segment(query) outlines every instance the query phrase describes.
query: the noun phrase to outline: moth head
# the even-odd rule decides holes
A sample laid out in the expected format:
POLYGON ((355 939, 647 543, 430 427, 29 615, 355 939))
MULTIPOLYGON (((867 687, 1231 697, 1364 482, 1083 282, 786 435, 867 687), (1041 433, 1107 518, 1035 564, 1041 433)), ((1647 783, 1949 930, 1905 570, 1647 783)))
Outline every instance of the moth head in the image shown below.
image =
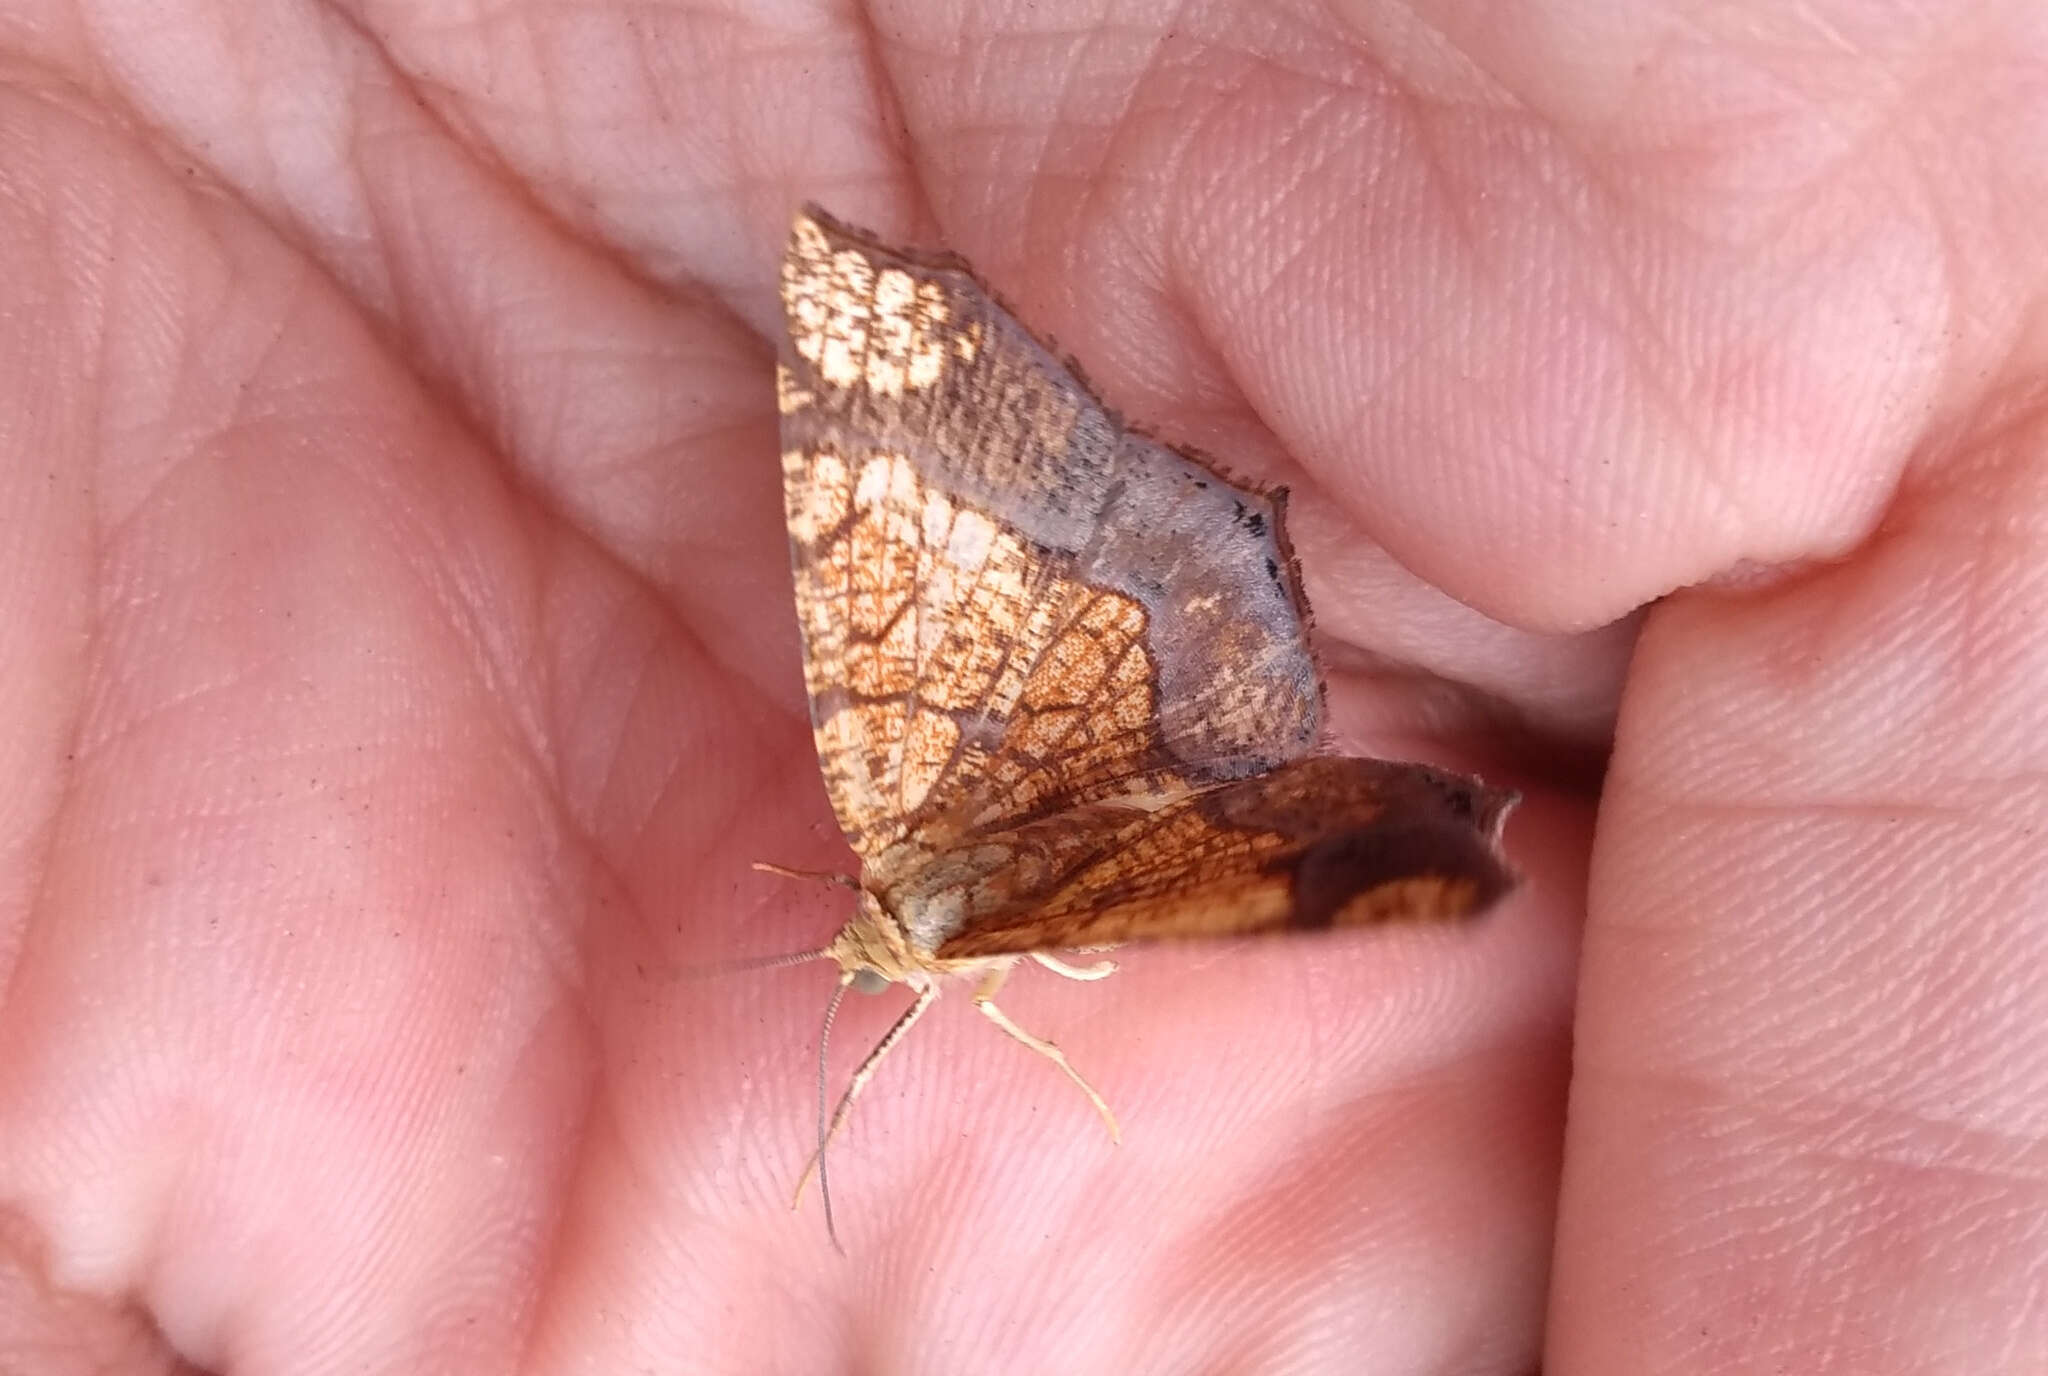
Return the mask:
POLYGON ((826 953, 841 966, 842 979, 864 995, 878 993, 906 979, 916 966, 898 923, 874 895, 863 890, 854 915, 829 946, 826 953))

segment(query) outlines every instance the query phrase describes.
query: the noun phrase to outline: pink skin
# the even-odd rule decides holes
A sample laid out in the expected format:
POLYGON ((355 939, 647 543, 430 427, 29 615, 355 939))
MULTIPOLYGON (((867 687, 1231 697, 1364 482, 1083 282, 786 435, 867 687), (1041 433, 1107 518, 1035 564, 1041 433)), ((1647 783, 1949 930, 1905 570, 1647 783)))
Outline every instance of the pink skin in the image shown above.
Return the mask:
MULTIPOLYGON (((1223 1372, 2035 1372, 2048 1368, 2048 789, 2048 428, 2042 406, 2048 46, 2036 4, 1154 6, 901 4, 871 15, 751 7, 17 3, 3 20, 0 101, 0 763, 0 1366, 49 1371, 1223 1372), (883 1070, 832 1158, 844 1259, 787 1199, 814 1133, 812 1062, 828 967, 701 975, 707 963, 822 944, 849 899, 747 865, 846 866, 812 760, 782 540, 770 364, 785 217, 805 195, 880 231, 965 251, 1128 412, 1296 491, 1295 530, 1325 638, 1339 741, 1473 768, 1531 794, 1508 835, 1528 888, 1474 932, 1138 951, 1096 985, 1020 969, 1004 1008, 1066 1049, 1121 1117, 1120 1148, 1065 1079, 948 995, 883 1070)), ((901 1007, 901 991, 842 1010, 835 1081, 901 1007)))

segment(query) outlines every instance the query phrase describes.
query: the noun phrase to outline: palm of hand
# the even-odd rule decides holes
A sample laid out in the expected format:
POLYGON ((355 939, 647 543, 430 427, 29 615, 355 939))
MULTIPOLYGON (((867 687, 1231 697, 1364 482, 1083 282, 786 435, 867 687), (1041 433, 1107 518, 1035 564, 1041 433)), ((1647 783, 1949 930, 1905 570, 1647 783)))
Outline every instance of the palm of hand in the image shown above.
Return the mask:
MULTIPOLYGON (((1559 54, 1545 33, 1415 32, 1270 32, 1251 46, 1159 33, 1058 98, 1038 63, 969 68, 910 31, 882 40, 891 97, 848 36, 683 26, 584 67, 544 40, 529 81, 490 33, 247 33, 225 6, 186 17, 218 50, 102 15, 89 54, 32 53, 53 70, 109 70, 160 140, 16 93, 6 237, 14 559, 7 995, 0 1022, 0 1191, 20 1220, 15 1265, 60 1287, 22 1320, 114 1344, 142 1310, 180 1353, 207 1364, 467 1369, 696 1362, 715 1369, 1118 1369, 1528 1366, 1555 1246, 1552 1364, 1705 1370, 1914 1340, 1913 1306, 1868 1303, 1902 1226, 1920 1252, 2022 1275, 2026 1208, 1964 1233, 2010 1142, 2041 1144, 2024 1107, 2041 1074, 2000 1050, 2042 1012, 2025 932, 2040 874, 1895 862, 1982 825, 1983 779, 2037 768, 2040 630, 2024 612, 2042 526, 2032 413, 1999 408, 2038 368, 2020 324, 2040 273, 2020 234, 1980 213, 2037 136, 1999 118, 2023 60, 1932 100, 1833 159, 1861 111, 1803 66, 1735 143, 1721 141, 1748 57, 1733 38, 1682 65, 1641 32, 1559 54), (778 506, 769 346, 785 184, 876 224, 929 211, 1132 412, 1297 491, 1297 535, 1332 658, 1336 723, 1355 743, 1441 754, 1480 723, 1377 673, 1352 645, 1473 685, 1521 709, 1514 738, 1458 760, 1538 792, 1511 839, 1533 893, 1469 943, 1146 952, 1106 985, 1019 984, 1010 1011, 1066 1046, 1127 1122, 1113 1151, 1068 1085, 956 1009, 898 1055, 836 1159, 853 1261, 782 1206, 806 1147, 814 972, 678 979, 686 964, 817 944, 841 909, 744 866, 841 863, 805 726, 778 506), (1786 1181, 1828 1208, 1826 1280, 1799 1270, 1799 1209, 1720 1225, 1786 1181), (1713 1280, 1764 1255, 1807 1279, 1761 1332, 1738 1285, 1713 1280), (1585 768, 1626 690, 1596 847, 1585 768), (1563 1215, 1554 1213, 1568 1024, 1579 1055, 1563 1215), (1586 964, 1572 1009, 1579 873, 1595 854, 1586 964), (1771 589, 1731 572, 1855 554, 1771 589), (292 114, 213 122, 225 87, 292 114), (1981 167, 1937 156, 1965 128, 1999 152, 1981 167), (1639 604, 1713 578, 1655 612, 1621 679, 1639 604), (1940 1208, 1902 1161, 1956 1167, 1940 1208), (231 77, 190 65, 199 51, 238 53, 231 77)), ((1989 1318, 2020 1303, 1959 1268, 1927 1313, 1964 1294, 1989 1318)), ((894 1011, 867 1006, 841 1025, 849 1048, 894 1011)), ((1851 51, 1918 51, 1910 36, 1855 34, 1851 51)), ((600 8, 578 37, 635 32, 600 8)))

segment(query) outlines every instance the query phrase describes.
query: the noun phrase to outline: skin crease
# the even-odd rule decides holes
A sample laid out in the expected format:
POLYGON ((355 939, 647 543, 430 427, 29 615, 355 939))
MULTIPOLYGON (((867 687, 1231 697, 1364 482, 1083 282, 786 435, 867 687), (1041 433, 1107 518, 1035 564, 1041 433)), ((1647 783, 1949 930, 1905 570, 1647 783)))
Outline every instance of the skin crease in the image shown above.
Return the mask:
MULTIPOLYGON (((2048 487, 2041 399, 2048 41, 2037 5, 1291 5, 755 7, 16 4, 0 20, 0 600, 0 1368, 43 1371, 1424 1372, 2018 1372, 2048 1369, 2048 962, 2043 962, 2048 487), (775 269, 791 208, 806 196, 883 233, 965 252, 1127 412, 1294 491, 1294 527, 1332 665, 1332 726, 1345 747, 1431 757, 1525 789, 1507 843, 1529 886, 1477 930, 1133 953, 1100 985, 1020 971, 1003 1006, 1069 1051, 1124 1123, 1115 1149, 1073 1087, 949 997, 885 1067, 831 1160, 845 1258, 787 1200, 809 1142, 823 967, 707 974, 709 963, 820 945, 845 918, 847 895, 749 871, 747 861, 846 867, 811 754, 781 528, 772 383, 775 269)), ((849 998, 832 1049, 837 1084, 901 1004, 849 998)))

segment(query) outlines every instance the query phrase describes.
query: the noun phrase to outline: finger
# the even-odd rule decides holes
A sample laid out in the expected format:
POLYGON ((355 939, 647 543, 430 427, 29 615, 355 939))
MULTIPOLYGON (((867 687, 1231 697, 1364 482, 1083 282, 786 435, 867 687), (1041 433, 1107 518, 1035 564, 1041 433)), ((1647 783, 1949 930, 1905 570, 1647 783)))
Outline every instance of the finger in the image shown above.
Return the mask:
POLYGON ((1685 596, 1654 615, 1640 651, 1607 789, 1587 937, 1553 1317, 1551 1365, 1575 1372, 1818 1370, 2035 1371, 2048 1356, 2048 1312, 2039 1305, 2048 1162, 2048 968, 2039 957, 2047 898, 2048 626, 2039 613, 2048 589, 2048 429, 2036 416, 1985 436, 1953 481, 1907 494, 1883 536, 1857 558, 1774 592, 1685 596))

